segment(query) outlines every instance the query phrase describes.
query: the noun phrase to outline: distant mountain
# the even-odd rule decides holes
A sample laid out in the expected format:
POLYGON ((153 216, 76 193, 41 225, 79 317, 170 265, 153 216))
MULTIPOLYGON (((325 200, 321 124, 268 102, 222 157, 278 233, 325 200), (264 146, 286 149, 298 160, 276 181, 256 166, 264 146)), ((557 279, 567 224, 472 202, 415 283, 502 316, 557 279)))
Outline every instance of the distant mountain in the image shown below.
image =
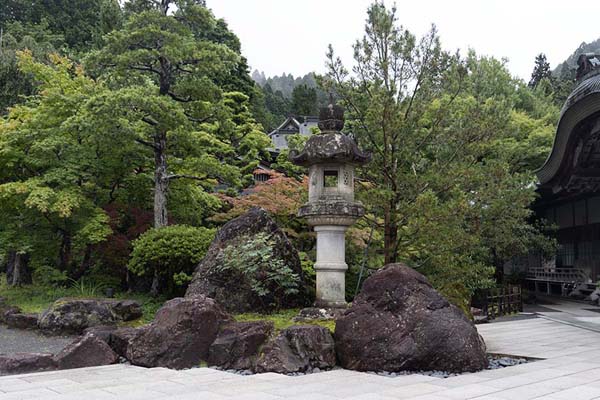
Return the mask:
POLYGON ((274 93, 280 91, 285 99, 291 99, 294 88, 303 84, 311 88, 318 88, 314 73, 309 73, 303 76, 295 77, 291 74, 284 73, 280 76, 266 77, 263 71, 254 70, 252 74, 252 79, 259 85, 264 88, 268 84, 273 92, 274 93))
POLYGON ((593 53, 600 54, 600 38, 592 42, 588 43, 582 42, 575 52, 571 54, 568 58, 556 67, 552 72, 553 76, 558 78, 565 77, 574 77, 575 73, 574 72, 577 68, 577 59, 580 54, 585 53, 593 53))

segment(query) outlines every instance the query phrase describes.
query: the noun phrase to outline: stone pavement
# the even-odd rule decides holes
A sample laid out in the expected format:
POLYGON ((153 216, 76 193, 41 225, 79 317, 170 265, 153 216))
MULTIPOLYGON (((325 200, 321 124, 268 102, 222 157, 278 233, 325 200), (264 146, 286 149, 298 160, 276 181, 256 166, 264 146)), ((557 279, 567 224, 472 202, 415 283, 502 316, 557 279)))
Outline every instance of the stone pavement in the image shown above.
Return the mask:
POLYGON ((531 311, 538 315, 545 317, 549 319, 571 324, 600 332, 600 307, 585 303, 572 301, 555 297, 550 297, 538 295, 539 305, 525 305, 525 311, 531 311))
POLYGON ((4 377, 0 377, 0 400, 33 399, 63 400, 134 399, 209 400, 213 399, 262 400, 291 399, 325 400, 344 399, 358 400, 385 399, 410 399, 433 400, 446 399, 515 400, 530 399, 579 400, 600 398, 600 333, 540 318, 479 325, 479 329, 486 341, 490 352, 542 358, 543 360, 497 370, 490 370, 443 379, 415 374, 397 377, 387 377, 339 369, 327 372, 293 377, 270 373, 250 376, 242 376, 206 368, 178 371, 159 368, 149 369, 123 365, 119 365, 4 377))

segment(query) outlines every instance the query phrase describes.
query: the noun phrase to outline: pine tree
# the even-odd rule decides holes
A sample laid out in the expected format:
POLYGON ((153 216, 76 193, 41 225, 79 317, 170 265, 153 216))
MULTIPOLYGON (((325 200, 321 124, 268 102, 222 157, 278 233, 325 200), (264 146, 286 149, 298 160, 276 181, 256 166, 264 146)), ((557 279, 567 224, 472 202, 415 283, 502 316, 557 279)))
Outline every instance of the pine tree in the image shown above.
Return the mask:
POLYGON ((532 73, 530 82, 529 82, 528 86, 532 88, 536 88, 539 83, 542 79, 546 78, 550 79, 551 77, 550 65, 548 62, 544 53, 541 53, 536 56, 534 69, 532 73))

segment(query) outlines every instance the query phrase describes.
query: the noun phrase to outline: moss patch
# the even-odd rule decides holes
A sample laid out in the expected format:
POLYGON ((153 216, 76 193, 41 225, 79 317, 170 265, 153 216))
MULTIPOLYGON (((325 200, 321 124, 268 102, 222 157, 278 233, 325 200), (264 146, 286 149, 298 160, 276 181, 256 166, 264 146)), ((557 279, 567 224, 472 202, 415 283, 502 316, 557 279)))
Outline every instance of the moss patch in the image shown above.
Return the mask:
POLYGON ((286 310, 282 310, 271 314, 249 313, 238 314, 234 316, 236 321, 244 322, 245 321, 256 321, 265 320, 272 321, 274 324, 276 332, 291 326, 294 325, 298 325, 309 324, 322 326, 328 329, 333 333, 335 329, 335 321, 331 320, 323 321, 317 321, 297 322, 292 320, 298 313, 300 309, 288 309, 286 310))

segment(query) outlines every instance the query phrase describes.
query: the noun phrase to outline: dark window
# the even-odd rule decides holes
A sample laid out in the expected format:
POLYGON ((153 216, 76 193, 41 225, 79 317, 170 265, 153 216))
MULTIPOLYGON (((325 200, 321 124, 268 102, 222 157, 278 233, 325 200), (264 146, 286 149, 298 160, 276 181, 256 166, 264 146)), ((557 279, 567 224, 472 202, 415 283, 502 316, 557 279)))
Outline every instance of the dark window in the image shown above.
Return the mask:
POLYGON ((324 187, 337 187, 338 185, 338 171, 336 170, 325 170, 324 173, 324 187))

